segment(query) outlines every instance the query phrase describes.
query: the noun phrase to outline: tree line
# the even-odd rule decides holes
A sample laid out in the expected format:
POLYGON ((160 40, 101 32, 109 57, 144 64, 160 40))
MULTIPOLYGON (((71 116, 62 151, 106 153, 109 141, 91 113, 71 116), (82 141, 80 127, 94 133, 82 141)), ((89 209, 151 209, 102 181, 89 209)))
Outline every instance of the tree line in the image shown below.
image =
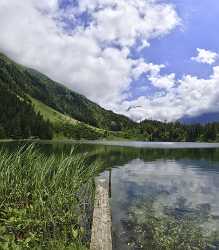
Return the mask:
POLYGON ((19 97, 15 94, 6 89, 0 84, 0 139, 9 138, 17 139, 24 138, 32 138, 51 139, 53 134, 52 131, 52 127, 49 122, 44 120, 41 114, 35 112, 31 102, 27 98, 23 98, 19 97))
POLYGON ((139 124, 137 130, 134 129, 136 134, 142 134, 146 140, 153 141, 175 141, 204 142, 212 142, 219 141, 219 123, 197 124, 186 125, 179 122, 165 123, 163 122, 146 120, 139 124))

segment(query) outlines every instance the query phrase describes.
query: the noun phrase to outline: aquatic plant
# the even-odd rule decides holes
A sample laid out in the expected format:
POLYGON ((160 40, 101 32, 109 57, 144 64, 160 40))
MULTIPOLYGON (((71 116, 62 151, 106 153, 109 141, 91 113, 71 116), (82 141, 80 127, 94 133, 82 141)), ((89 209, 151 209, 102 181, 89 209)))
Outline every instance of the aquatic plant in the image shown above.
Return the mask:
POLYGON ((97 165, 92 165, 86 161, 86 155, 79 154, 75 154, 73 150, 67 155, 62 153, 58 155, 53 154, 47 155, 41 152, 32 145, 27 147, 23 147, 15 152, 11 152, 4 150, 0 150, 0 249, 73 249, 77 250, 85 248, 90 236, 90 217, 92 209, 94 184, 93 179, 94 174, 97 169, 97 165))
POLYGON ((127 245, 133 250, 138 250, 142 249, 147 250, 204 250, 210 250, 217 249, 218 238, 218 234, 216 232, 209 237, 204 234, 202 229, 196 220, 186 216, 184 217, 178 218, 171 216, 157 216, 150 205, 146 204, 139 205, 139 204, 132 207, 129 211, 127 220, 123 221, 123 226, 126 232, 127 245))

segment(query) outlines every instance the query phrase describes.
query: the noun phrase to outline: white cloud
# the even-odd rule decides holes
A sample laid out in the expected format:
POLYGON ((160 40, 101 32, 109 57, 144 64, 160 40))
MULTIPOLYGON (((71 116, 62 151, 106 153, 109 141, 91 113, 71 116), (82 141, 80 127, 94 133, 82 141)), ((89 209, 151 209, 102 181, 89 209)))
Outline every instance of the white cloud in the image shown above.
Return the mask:
POLYGON ((212 75, 208 79, 204 79, 196 77, 197 76, 186 75, 181 79, 173 81, 175 75, 169 75, 171 88, 165 88, 165 91, 162 90, 157 92, 154 96, 150 97, 141 96, 135 100, 123 102, 119 108, 124 114, 128 114, 130 116, 134 119, 139 121, 146 118, 151 119, 163 120, 170 121, 174 121, 186 115, 193 116, 201 114, 207 112, 217 112, 219 109, 219 66, 214 66, 212 75), (127 108, 130 106, 138 107, 127 112, 127 108))
POLYGON ((142 40, 141 43, 142 44, 138 46, 137 51, 139 52, 148 47, 150 47, 150 43, 146 40, 142 40))
POLYGON ((165 67, 165 65, 161 64, 162 65, 158 65, 151 63, 147 63, 142 59, 140 59, 135 61, 132 73, 133 77, 137 80, 141 75, 147 73, 151 76, 157 76, 159 73, 161 69, 165 67))
MULTIPOLYGON (((209 111, 217 111, 219 107, 219 67, 214 67, 212 75, 207 79, 201 79, 195 76, 187 75, 177 80, 174 73, 163 75, 160 71, 166 66, 153 64, 140 57, 135 59, 130 58, 130 50, 134 48, 139 50, 150 45, 151 39, 165 35, 179 25, 180 21, 172 5, 168 4, 161 4, 154 0, 79 0, 79 7, 72 6, 66 10, 59 10, 57 0, 44 1, 40 0, 0 0, 0 49, 20 63, 37 69, 74 90, 83 94, 107 108, 128 115, 137 121, 147 118, 172 121, 180 118, 185 115, 196 115, 209 111), (157 88, 157 92, 150 97, 142 96, 132 101, 126 101, 127 97, 130 93, 130 86, 142 76, 147 77, 153 87, 157 88), (90 20, 88 26, 78 25, 77 16, 86 10, 90 20), (68 31, 64 29, 65 25, 69 26, 68 31), (69 21, 63 21, 63 17, 69 21)), ((198 56, 192 60, 210 64, 215 63, 218 55, 213 52, 198 48, 198 56)), ((150 86, 145 84, 142 88, 150 86)))
POLYGON ((143 46, 149 46, 150 40, 155 37, 162 36, 170 32, 181 22, 173 6, 169 4, 161 4, 154 0, 79 0, 79 7, 72 6, 65 10, 58 9, 58 0, 42 1, 44 0, 0 0, 0 49, 18 62, 37 69, 54 79, 63 83, 70 88, 83 94, 107 108, 112 108, 118 110, 118 103, 122 102, 126 96, 124 93, 128 91, 132 80, 137 78, 144 73, 150 73, 159 70, 160 66, 149 63, 140 58, 134 59, 130 59, 129 54, 130 50, 137 45, 137 41, 141 40, 143 46), (86 10, 90 20, 88 26, 78 25, 77 18, 86 10), (62 28, 68 25, 68 31, 62 28), (63 22, 63 17, 67 20, 63 22))
POLYGON ((82 0, 79 4, 81 11, 88 10, 93 16, 95 25, 91 25, 90 32, 93 34, 100 40, 104 42, 110 42, 114 41, 121 46, 133 46, 137 38, 144 40, 143 44, 149 46, 148 40, 154 37, 167 34, 179 23, 179 19, 173 7, 167 4, 157 4, 156 1, 134 0, 96 0, 91 2, 90 0, 82 0), (98 7, 100 11, 94 11, 98 7))
POLYGON ((47 10, 51 12, 54 12, 58 10, 58 1, 56 0, 46 0, 48 1, 42 0, 33 0, 33 4, 38 8, 44 10, 46 9, 47 10))
POLYGON ((192 57, 191 59, 197 62, 211 65, 215 63, 218 58, 219 54, 215 52, 211 52, 213 51, 203 49, 197 48, 197 53, 199 54, 195 57, 192 57))
POLYGON ((149 76, 149 80, 151 81, 152 85, 160 89, 169 89, 173 87, 174 87, 175 83, 175 75, 174 73, 170 73, 172 74, 162 76, 160 75, 153 75, 149 76))
MULTIPOLYGON (((150 39, 159 36, 166 34, 179 24, 179 20, 172 6, 159 4, 155 1, 135 0, 80 0, 78 9, 73 6, 66 11, 58 11, 58 1, 54 0, 49 1, 25 0, 20 1, 12 0, 1 0, 0 5, 0 49, 19 62, 42 71, 54 79, 83 94, 107 108, 128 115, 137 121, 146 118, 162 120, 175 120, 185 115, 192 115, 211 110, 219 110, 219 67, 215 67, 213 72, 209 79, 200 79, 194 76, 187 75, 177 80, 174 73, 165 76, 160 72, 165 66, 146 62, 144 58, 131 59, 129 55, 130 51, 140 38, 144 45, 149 46, 150 39), (158 89, 157 93, 150 97, 142 96, 132 101, 124 101, 130 92, 130 83, 139 79, 142 75, 148 78, 151 84, 158 89), (77 17, 75 13, 79 14, 86 10, 92 19, 87 27, 79 26, 72 30, 65 31, 60 21, 64 15, 73 25, 77 17), (130 106, 135 108, 129 109, 130 106)), ((207 57, 201 50, 199 54, 203 61, 211 63, 214 57, 207 57)))

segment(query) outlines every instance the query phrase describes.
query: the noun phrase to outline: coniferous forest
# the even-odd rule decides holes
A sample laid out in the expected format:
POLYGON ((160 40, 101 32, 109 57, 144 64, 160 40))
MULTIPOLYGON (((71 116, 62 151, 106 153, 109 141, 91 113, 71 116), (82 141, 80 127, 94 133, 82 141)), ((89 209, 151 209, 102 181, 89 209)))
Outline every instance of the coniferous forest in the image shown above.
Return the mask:
POLYGON ((219 141, 219 123, 199 124, 186 125, 179 122, 167 123, 157 121, 147 120, 137 123, 126 117, 104 109, 96 104, 90 101, 85 97, 76 93, 53 81, 35 70, 29 69, 17 64, 4 55, 0 53, 0 139, 9 138, 29 138, 52 139, 53 137, 73 139, 97 139, 101 138, 116 139, 123 139, 153 141, 171 141, 212 142, 219 141), (41 108, 32 104, 34 100, 41 103, 41 108))
POLYGON ((23 99, 19 98, 13 93, 5 89, 1 85, 0 98, 0 138, 14 138, 14 139, 35 137, 43 139, 52 139, 52 128, 49 122, 44 120, 41 114, 35 112, 31 103, 27 98, 23 99))

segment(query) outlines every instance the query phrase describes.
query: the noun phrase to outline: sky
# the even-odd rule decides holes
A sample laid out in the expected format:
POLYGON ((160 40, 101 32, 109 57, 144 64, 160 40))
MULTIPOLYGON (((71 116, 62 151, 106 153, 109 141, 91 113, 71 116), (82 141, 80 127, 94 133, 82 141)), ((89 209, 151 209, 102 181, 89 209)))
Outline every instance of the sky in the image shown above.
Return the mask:
POLYGON ((185 116, 195 116, 210 112, 217 112, 219 108, 219 41, 218 30, 219 0, 98 0, 0 0, 0 50, 19 63, 38 70, 54 80, 62 83, 69 88, 84 95, 91 100, 106 108, 128 116, 134 120, 153 119, 164 121, 175 121, 185 116))

